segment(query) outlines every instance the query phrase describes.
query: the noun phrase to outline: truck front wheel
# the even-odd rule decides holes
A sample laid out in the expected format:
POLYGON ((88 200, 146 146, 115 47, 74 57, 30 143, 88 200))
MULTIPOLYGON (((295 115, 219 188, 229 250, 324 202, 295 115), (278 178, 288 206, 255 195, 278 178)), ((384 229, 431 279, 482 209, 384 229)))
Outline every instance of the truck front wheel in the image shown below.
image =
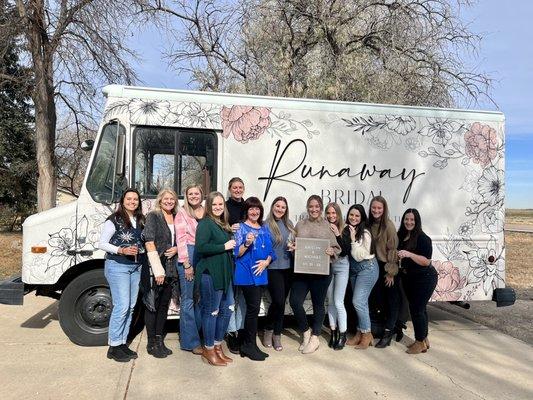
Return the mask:
POLYGON ((73 279, 63 291, 60 299, 59 308, 59 321, 63 330, 70 340, 76 344, 83 346, 101 346, 107 344, 109 319, 111 314, 112 306, 111 296, 108 283, 105 278, 103 269, 94 269, 86 272, 73 279))

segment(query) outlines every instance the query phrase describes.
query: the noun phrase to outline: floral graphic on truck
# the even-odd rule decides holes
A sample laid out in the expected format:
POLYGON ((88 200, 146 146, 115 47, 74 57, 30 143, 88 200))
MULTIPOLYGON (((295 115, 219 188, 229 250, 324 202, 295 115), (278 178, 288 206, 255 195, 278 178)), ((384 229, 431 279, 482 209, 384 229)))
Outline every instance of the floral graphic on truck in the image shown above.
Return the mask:
POLYGON ((235 105, 230 107, 223 106, 221 111, 222 125, 222 136, 227 139, 231 134, 238 142, 246 143, 250 140, 255 140, 259 138, 271 124, 270 115, 270 110, 265 107, 256 107, 235 105))
POLYGON ((459 269, 449 261, 437 261, 439 260, 431 262, 438 274, 438 282, 434 292, 431 297, 431 301, 457 301, 461 296, 461 290, 465 285, 466 281, 465 277, 461 277, 459 269))

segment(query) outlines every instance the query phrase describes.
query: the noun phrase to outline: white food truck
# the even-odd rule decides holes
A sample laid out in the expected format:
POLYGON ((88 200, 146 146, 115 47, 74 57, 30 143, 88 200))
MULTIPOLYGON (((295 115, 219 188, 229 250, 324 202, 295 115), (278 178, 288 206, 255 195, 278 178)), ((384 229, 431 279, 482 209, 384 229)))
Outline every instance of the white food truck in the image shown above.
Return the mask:
MULTIPOLYGON (((433 264, 439 274, 439 281, 431 300, 462 302, 494 299, 501 305, 513 304, 514 291, 505 287, 504 209, 504 115, 499 112, 473 111, 211 93, 111 85, 103 89, 107 102, 81 193, 77 201, 28 217, 23 226, 22 277, 0 284, 0 302, 22 304, 23 294, 35 290, 36 294, 59 298, 59 317, 62 328, 73 342, 83 345, 105 344, 111 305, 109 289, 103 273, 104 253, 97 248, 100 229, 126 186, 136 187, 142 194, 145 212, 150 209, 159 190, 170 186, 182 197, 184 188, 191 183, 202 183, 206 192, 217 190, 225 193, 229 179, 237 175, 245 181, 245 194, 260 197, 267 211, 274 197, 282 195, 287 198, 294 223, 304 215, 307 196, 319 194, 325 202, 338 202, 345 213, 350 205, 360 203, 367 207, 371 198, 379 194, 387 199, 393 220, 398 227, 404 209, 414 207, 420 211, 425 232, 433 239, 433 264)), ((85 141, 84 146, 91 150, 93 143, 85 141)))

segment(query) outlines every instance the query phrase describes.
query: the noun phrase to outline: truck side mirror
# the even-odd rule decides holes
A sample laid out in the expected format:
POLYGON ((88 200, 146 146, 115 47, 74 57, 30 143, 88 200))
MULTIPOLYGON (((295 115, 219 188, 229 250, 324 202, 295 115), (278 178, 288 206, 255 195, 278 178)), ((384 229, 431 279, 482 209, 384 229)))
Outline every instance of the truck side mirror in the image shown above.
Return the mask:
POLYGON ((80 148, 84 151, 90 151, 93 149, 95 141, 91 139, 87 139, 81 143, 80 148))

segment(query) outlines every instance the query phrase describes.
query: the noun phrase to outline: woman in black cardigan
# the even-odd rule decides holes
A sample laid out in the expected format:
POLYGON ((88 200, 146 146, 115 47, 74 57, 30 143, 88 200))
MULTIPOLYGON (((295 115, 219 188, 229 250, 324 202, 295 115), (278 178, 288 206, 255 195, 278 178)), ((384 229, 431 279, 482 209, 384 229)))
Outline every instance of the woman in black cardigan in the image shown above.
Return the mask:
POLYGON ((155 209, 147 214, 144 234, 149 265, 144 265, 142 273, 143 299, 145 306, 145 321, 148 339, 147 352, 157 358, 163 358, 173 353, 165 345, 163 341, 164 333, 164 327, 166 320, 173 287, 179 281, 175 265, 177 250, 175 238, 174 219, 176 213, 177 199, 176 193, 170 189, 164 189, 158 194, 155 205, 155 209))

